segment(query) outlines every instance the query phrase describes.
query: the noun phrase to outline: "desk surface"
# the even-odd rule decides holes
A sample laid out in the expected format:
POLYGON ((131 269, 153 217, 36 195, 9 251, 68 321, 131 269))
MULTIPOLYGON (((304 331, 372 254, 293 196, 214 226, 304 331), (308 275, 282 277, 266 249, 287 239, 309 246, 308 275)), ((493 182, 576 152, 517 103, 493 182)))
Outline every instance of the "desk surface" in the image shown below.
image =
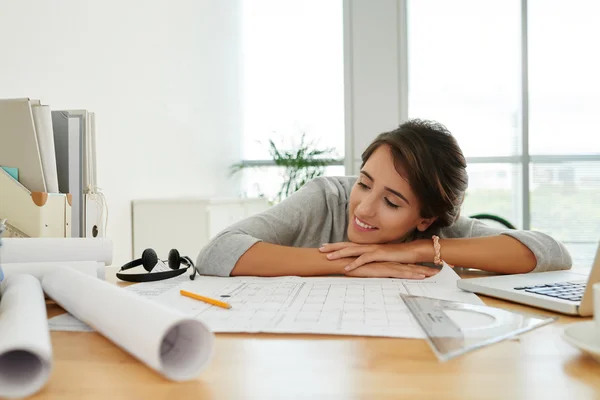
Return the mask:
MULTIPOLYGON (((559 321, 506 341, 466 354, 445 363, 439 363, 425 340, 336 336, 258 334, 216 334, 215 351, 211 363, 195 381, 175 383, 166 380, 96 333, 51 332, 55 369, 47 385, 34 399, 206 399, 265 399, 269 398, 344 399, 489 399, 585 399, 600 398, 600 364, 563 340, 561 334, 566 324, 586 319, 561 316, 559 321)), ((548 315, 557 314, 481 296, 487 305, 548 315)), ((65 312, 57 306, 48 304, 49 317, 65 312)))

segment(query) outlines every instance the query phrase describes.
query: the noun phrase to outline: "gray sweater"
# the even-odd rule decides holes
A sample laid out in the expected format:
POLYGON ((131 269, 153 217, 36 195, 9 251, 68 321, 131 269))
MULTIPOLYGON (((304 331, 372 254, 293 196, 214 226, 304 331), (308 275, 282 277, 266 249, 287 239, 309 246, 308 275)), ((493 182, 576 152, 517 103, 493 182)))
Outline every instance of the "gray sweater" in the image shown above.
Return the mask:
MULTIPOLYGON (((349 196, 357 177, 319 177, 307 183, 300 189, 283 201, 264 212, 249 217, 228 227, 213 238, 200 252, 197 258, 197 265, 201 273, 208 275, 229 276, 237 261, 251 246, 260 241, 287 246, 313 248, 319 248, 321 244, 348 241, 347 233, 349 196)), ((424 237, 430 238, 434 232, 441 238, 463 238, 487 236, 502 234, 511 236, 527 246, 535 255, 537 262, 533 272, 570 269, 572 260, 564 245, 544 233, 533 231, 502 229, 491 227, 480 221, 466 217, 460 217, 452 226, 444 228, 437 232, 428 231, 414 235, 413 239, 424 237)))

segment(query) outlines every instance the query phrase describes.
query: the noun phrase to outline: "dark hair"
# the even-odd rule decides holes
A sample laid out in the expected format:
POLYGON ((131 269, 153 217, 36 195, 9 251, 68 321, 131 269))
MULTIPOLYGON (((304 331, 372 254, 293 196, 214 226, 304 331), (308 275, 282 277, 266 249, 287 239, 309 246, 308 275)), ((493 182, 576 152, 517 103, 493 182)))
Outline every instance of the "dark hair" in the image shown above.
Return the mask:
POLYGON ((466 161, 458 143, 446 127, 436 122, 416 119, 412 119, 402 124, 395 130, 379 134, 362 154, 362 168, 373 152, 382 145, 387 145, 391 150, 394 160, 396 171, 407 180, 417 197, 421 205, 420 215, 424 218, 438 217, 429 229, 441 228, 452 225, 458 218, 468 183, 468 178, 466 170, 466 161))

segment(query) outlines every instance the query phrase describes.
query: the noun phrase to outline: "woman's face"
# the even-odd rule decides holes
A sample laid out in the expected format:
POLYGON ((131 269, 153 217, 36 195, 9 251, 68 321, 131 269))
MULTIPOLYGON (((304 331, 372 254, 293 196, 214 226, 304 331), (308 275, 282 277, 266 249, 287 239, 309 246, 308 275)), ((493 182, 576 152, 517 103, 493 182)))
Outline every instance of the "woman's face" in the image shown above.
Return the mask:
POLYGON ((349 214, 348 237, 351 242, 363 244, 381 244, 401 240, 416 228, 422 231, 428 228, 434 222, 435 218, 425 219, 420 216, 420 205, 408 182, 396 171, 391 151, 387 145, 382 145, 375 150, 364 165, 350 195, 349 214))

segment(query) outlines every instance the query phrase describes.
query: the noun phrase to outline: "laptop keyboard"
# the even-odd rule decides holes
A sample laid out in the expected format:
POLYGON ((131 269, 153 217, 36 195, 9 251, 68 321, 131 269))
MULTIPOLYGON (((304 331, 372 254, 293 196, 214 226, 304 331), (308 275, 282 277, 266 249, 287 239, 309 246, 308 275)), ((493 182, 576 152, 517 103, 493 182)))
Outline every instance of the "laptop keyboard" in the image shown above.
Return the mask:
POLYGON ((572 301, 581 301, 586 287, 586 281, 582 282, 562 282, 549 284, 530 286, 515 287, 514 289, 546 296, 572 301))

